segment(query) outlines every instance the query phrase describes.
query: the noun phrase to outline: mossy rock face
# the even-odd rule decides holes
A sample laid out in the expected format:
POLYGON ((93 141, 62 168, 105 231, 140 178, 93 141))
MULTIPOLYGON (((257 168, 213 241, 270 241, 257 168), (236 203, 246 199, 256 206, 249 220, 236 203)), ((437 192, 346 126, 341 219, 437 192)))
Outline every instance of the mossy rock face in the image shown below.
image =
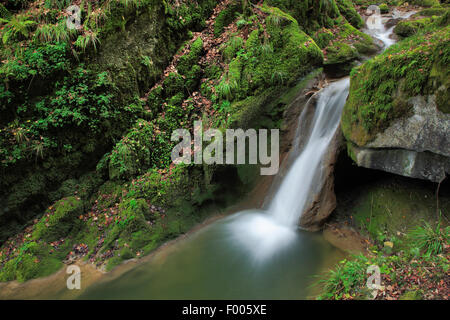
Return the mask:
POLYGON ((35 242, 26 242, 19 250, 19 252, 16 257, 6 262, 0 270, 0 282, 16 280, 19 282, 23 282, 35 278, 48 276, 60 269, 64 265, 57 259, 50 256, 48 251, 50 250, 47 245, 35 242))
POLYGON ((422 29, 423 29, 428 25, 434 21, 433 18, 424 18, 422 19, 410 21, 401 21, 396 25, 393 32, 402 37, 408 37, 413 35, 420 31, 422 29))
POLYGON ((425 40, 423 35, 417 35, 406 39, 389 48, 386 52, 368 61, 352 71, 349 97, 343 111, 342 121, 342 129, 346 138, 359 146, 363 146, 375 138, 378 132, 384 131, 394 119, 410 115, 410 107, 406 102, 409 98, 421 95, 428 95, 437 94, 437 104, 439 109, 445 109, 443 99, 448 89, 448 64, 450 56, 448 35, 450 31, 448 26, 441 29, 433 30, 427 33, 425 40))
POLYGON ((80 228, 81 221, 77 218, 83 213, 83 203, 79 197, 69 197, 60 200, 50 207, 41 219, 36 225, 31 238, 38 240, 43 240, 49 242, 61 239, 69 234, 74 229, 80 228))
POLYGON ((336 0, 340 13, 344 16, 349 23, 356 28, 359 29, 364 25, 364 21, 357 11, 353 5, 352 1, 348 0, 336 0))
POLYGON ((266 4, 280 9, 283 11, 288 13, 296 19, 303 30, 310 34, 320 28, 323 27, 329 28, 335 25, 335 19, 340 16, 339 8, 335 0, 266 0, 266 4))
POLYGON ((111 180, 120 179, 128 179, 140 173, 151 165, 152 143, 153 128, 150 123, 144 120, 138 120, 137 123, 129 132, 115 147, 111 153, 109 159, 109 177, 111 180))

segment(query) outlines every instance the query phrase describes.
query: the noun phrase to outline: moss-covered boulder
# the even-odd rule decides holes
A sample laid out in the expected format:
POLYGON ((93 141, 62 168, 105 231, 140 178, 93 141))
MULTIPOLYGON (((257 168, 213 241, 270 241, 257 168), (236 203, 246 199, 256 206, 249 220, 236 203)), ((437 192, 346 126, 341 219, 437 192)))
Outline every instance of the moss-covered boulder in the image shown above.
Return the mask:
POLYGON ((82 222, 80 221, 79 217, 83 212, 83 203, 79 197, 72 196, 67 198, 62 199, 51 206, 36 225, 33 233, 32 238, 36 240, 41 240, 49 242, 58 240, 68 235, 71 231, 81 227, 82 222))
POLYGON ((19 282, 23 282, 31 279, 48 276, 60 269, 63 265, 59 260, 51 256, 49 253, 50 248, 43 244, 35 242, 27 242, 22 245, 15 257, 4 264, 0 270, 0 282, 16 280, 19 282))
POLYGON ((310 34, 320 28, 323 27, 329 28, 335 25, 335 19, 340 16, 339 8, 335 0, 265 0, 266 3, 271 6, 276 7, 289 14, 296 19, 303 30, 310 34))
POLYGON ((349 97, 345 106, 342 118, 342 130, 352 149, 350 153, 359 165, 432 181, 440 181, 450 169, 448 159, 450 155, 448 131, 450 127, 450 116, 447 112, 448 108, 449 72, 448 64, 450 57, 449 34, 450 30, 448 26, 443 28, 437 27, 424 34, 413 36, 389 48, 385 53, 370 60, 352 72, 349 97))
POLYGON ((351 0, 336 0, 340 13, 342 14, 351 25, 358 29, 362 27, 364 25, 364 21, 357 11, 356 10, 351 0))
POLYGON ((401 21, 396 25, 394 29, 394 33, 402 37, 407 37, 411 36, 424 29, 436 20, 432 18, 424 18, 422 19, 415 20, 409 21, 401 21))
POLYGON ((109 178, 113 180, 122 178, 127 179, 142 172, 152 164, 151 158, 152 154, 152 143, 153 129, 152 124, 144 120, 138 120, 136 124, 120 142, 114 148, 109 157, 109 178))
POLYGON ((379 5, 379 7, 381 14, 385 14, 389 12, 389 6, 385 3, 383 3, 379 5))

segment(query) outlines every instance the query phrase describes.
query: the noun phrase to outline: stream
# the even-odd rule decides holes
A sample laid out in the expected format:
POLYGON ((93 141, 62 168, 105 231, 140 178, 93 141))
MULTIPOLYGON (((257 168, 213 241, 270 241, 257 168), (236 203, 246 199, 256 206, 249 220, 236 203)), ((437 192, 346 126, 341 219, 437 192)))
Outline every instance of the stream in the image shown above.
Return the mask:
MULTIPOLYGON (((312 284, 318 280, 314 276, 327 269, 346 256, 344 252, 334 247, 324 239, 321 233, 313 233, 300 230, 297 226, 301 213, 308 204, 309 194, 320 175, 321 161, 338 127, 341 115, 349 91, 349 77, 331 83, 319 92, 312 120, 300 115, 298 127, 307 126, 308 130, 297 130, 296 144, 300 142, 301 148, 287 170, 276 190, 266 196, 263 208, 238 212, 212 223, 164 249, 116 276, 104 275, 85 288, 77 298, 84 299, 307 299, 317 294, 317 290, 312 284)), ((386 48, 395 42, 391 37, 394 28, 385 29, 383 23, 381 29, 365 30, 372 36, 380 40, 386 48)), ((45 295, 45 288, 42 288, 43 294, 40 298, 66 298, 60 293, 45 295)))

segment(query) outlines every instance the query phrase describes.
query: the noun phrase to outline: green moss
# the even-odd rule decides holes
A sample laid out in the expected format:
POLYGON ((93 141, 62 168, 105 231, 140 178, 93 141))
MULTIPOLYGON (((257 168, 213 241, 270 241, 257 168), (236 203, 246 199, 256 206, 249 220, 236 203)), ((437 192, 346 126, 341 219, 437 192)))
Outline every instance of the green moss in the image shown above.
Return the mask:
POLYGON ((7 281, 16 280, 21 282, 40 277, 45 277, 59 270, 63 265, 57 258, 52 256, 49 252, 50 248, 46 245, 42 243, 32 242, 25 242, 19 249, 17 255, 12 259, 6 262, 0 270, 0 281, 7 281))
POLYGON ((49 208, 40 221, 36 224, 35 229, 31 237, 36 240, 53 241, 58 240, 68 235, 73 230, 81 229, 81 223, 78 218, 83 212, 83 203, 80 198, 72 196, 72 197, 65 198, 57 202, 49 208))
POLYGON ((224 44, 223 51, 223 55, 225 59, 226 62, 230 62, 233 58, 235 58, 238 51, 242 49, 243 49, 244 40, 240 37, 236 36, 233 36, 228 42, 224 44))
POLYGON ((296 20, 291 16, 277 8, 263 7, 263 11, 268 14, 266 20, 267 32, 270 37, 265 38, 257 29, 251 32, 243 50, 230 62, 228 71, 223 77, 218 89, 221 96, 231 101, 238 101, 253 95, 258 95, 268 88, 281 85, 287 86, 308 72, 315 66, 321 64, 323 57, 322 53, 313 40, 300 29, 296 20))
POLYGON ((344 16, 351 25, 358 29, 362 27, 364 25, 364 21, 357 11, 353 5, 352 1, 348 0, 336 0, 340 13, 344 16))
POLYGON ((437 7, 433 8, 427 8, 420 11, 414 15, 413 16, 413 17, 422 16, 430 17, 433 16, 441 16, 445 14, 448 10, 448 8, 444 8, 437 7))
POLYGON ((394 31, 397 35, 404 37, 408 37, 413 35, 420 31, 422 29, 424 29, 434 21, 434 19, 432 18, 424 18, 422 19, 410 21, 401 21, 395 26, 394 31))
POLYGON ((294 17, 302 28, 304 30, 309 34, 311 34, 318 29, 324 27, 329 28, 336 24, 334 19, 340 16, 338 5, 335 0, 266 0, 265 4, 278 8, 294 17))
POLYGON ((198 37, 191 45, 188 53, 180 57, 177 67, 178 72, 182 74, 187 76, 190 72, 194 65, 198 63, 201 53, 202 55, 203 47, 203 42, 201 37, 198 37))
POLYGON ((115 147, 111 153, 109 159, 109 178, 113 180, 122 178, 124 179, 128 179, 140 173, 141 173, 152 165, 152 144, 153 128, 150 122, 140 119, 136 124, 120 142, 115 147))
POLYGON ((335 64, 347 62, 357 58, 358 54, 356 48, 352 47, 349 45, 343 42, 334 42, 332 46, 328 46, 327 49, 327 59, 324 64, 335 64))
POLYGON ((431 7, 440 6, 440 1, 438 0, 411 0, 406 2, 413 4, 424 7, 431 7))
POLYGON ((383 4, 379 5, 379 7, 381 14, 385 14, 389 12, 389 6, 385 3, 381 3, 383 4))
POLYGON ((330 42, 332 40, 336 37, 335 36, 331 31, 331 30, 324 28, 317 30, 315 33, 312 37, 316 43, 320 48, 326 48, 330 42))
POLYGON ((422 300, 423 293, 422 290, 410 290, 412 291, 407 291, 400 296, 399 299, 400 300, 422 300))
POLYGON ((242 11, 242 6, 240 2, 240 0, 235 0, 227 7, 219 13, 215 20, 214 29, 214 36, 219 37, 222 33, 223 32, 225 27, 229 25, 236 17, 236 14, 242 11))
POLYGON ((364 145, 376 136, 377 132, 384 130, 393 119, 408 115, 409 106, 406 101, 411 97, 419 95, 437 93, 439 109, 444 106, 443 97, 448 87, 448 68, 444 67, 448 63, 450 55, 448 41, 449 26, 445 28, 431 31, 425 35, 419 35, 408 38, 391 47, 384 53, 368 61, 360 67, 352 71, 349 97, 343 111, 342 122, 342 129, 345 137, 360 146, 364 145))

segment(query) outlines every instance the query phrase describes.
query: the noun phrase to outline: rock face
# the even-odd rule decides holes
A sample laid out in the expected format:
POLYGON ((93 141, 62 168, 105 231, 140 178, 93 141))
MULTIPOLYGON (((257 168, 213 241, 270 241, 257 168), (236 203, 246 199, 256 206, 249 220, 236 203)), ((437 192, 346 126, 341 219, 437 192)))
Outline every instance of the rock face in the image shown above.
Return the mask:
POLYGON ((351 144, 352 157, 359 166, 381 170, 409 177, 418 178, 437 182, 441 181, 450 170, 450 115, 437 110, 434 94, 429 96, 418 96, 410 98, 408 102, 412 105, 412 116, 397 119, 385 130, 377 134, 374 140, 363 147, 358 147, 351 144))
POLYGON ((300 219, 300 226, 308 230, 315 231, 320 230, 323 224, 336 207, 336 198, 334 190, 334 167, 341 148, 343 144, 343 139, 340 127, 338 127, 334 136, 321 163, 321 179, 317 180, 319 183, 310 195, 311 199, 309 207, 304 211, 300 219))

